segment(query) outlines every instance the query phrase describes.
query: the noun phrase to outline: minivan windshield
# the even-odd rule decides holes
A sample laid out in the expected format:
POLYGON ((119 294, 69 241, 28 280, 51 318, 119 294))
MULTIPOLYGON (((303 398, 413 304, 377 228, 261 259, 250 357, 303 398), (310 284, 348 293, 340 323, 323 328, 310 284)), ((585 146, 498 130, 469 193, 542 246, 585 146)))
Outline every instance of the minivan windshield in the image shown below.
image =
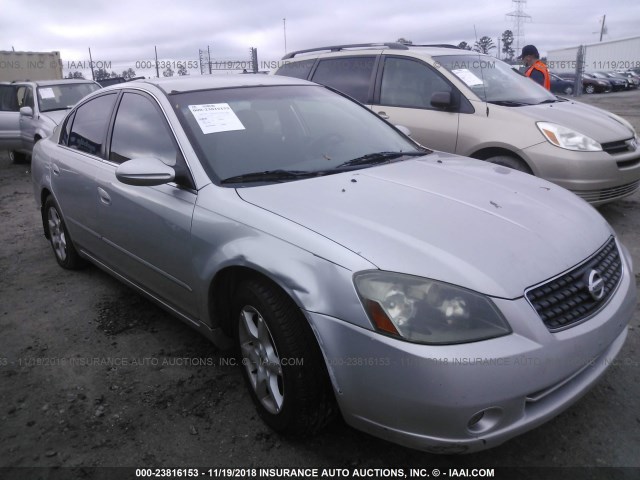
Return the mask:
POLYGON ((433 57, 439 64, 461 80, 483 101, 511 106, 540 104, 558 101, 555 96, 534 81, 514 71, 510 65, 495 58, 480 54, 474 55, 450 55, 433 57))
POLYGON ((87 95, 101 88, 97 83, 68 83, 66 84, 47 85, 38 87, 38 94, 39 110, 43 112, 68 109, 75 105, 80 100, 87 95))
POLYGON ((386 123, 366 108, 349 99, 320 86, 287 86, 279 85, 205 90, 172 94, 171 98, 182 124, 197 152, 205 169, 213 179, 223 184, 288 181, 368 167, 376 164, 402 160, 429 153, 386 123))

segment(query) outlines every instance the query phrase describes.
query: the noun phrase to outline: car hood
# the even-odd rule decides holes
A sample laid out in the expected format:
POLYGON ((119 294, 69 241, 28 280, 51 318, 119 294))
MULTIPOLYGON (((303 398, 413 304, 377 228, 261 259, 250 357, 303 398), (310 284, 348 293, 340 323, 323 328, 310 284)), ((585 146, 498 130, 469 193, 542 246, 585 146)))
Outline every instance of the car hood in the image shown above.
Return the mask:
POLYGON ((65 117, 68 113, 70 109, 66 109, 64 110, 57 110, 45 112, 42 112, 41 115, 42 117, 46 118, 51 121, 56 125, 58 125, 65 117))
POLYGON ((589 205, 571 193, 551 183, 499 166, 442 153, 435 153, 426 157, 345 173, 292 182, 237 189, 239 196, 248 202, 292 221, 334 241, 359 255, 383 270, 406 273, 448 282, 496 297, 513 298, 522 296, 526 288, 561 273, 585 259, 603 245, 612 232, 605 220, 589 205))
POLYGON ((600 143, 604 143, 632 138, 634 134, 630 129, 615 119, 615 115, 598 108, 575 101, 560 102, 522 107, 522 111, 540 121, 546 121, 565 126, 590 137, 600 143))

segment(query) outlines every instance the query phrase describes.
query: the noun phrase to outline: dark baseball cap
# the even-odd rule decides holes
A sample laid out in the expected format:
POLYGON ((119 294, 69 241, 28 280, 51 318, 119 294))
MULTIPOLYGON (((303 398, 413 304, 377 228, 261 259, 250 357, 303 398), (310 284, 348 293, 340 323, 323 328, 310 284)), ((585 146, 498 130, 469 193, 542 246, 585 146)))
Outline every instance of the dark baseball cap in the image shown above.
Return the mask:
POLYGON ((533 55, 537 57, 539 57, 539 53, 537 49, 534 45, 527 45, 522 48, 521 55, 516 58, 521 59, 525 56, 529 55, 533 55))

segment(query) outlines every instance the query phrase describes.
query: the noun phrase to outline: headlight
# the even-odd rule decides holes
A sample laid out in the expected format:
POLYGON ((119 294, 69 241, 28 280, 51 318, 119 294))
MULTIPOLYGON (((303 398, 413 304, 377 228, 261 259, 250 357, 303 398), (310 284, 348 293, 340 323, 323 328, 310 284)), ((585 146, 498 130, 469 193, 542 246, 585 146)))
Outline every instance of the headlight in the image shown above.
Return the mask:
POLYGON ((478 341, 502 336, 511 333, 511 329, 490 299, 484 295, 445 283, 404 274, 377 271, 359 273, 354 276, 354 283, 368 316, 378 331, 415 343, 428 344, 457 344, 478 341))
POLYGON ((563 126, 546 122, 537 122, 537 126, 547 140, 554 145, 566 149, 576 151, 602 151, 601 145, 593 139, 573 130, 563 126))

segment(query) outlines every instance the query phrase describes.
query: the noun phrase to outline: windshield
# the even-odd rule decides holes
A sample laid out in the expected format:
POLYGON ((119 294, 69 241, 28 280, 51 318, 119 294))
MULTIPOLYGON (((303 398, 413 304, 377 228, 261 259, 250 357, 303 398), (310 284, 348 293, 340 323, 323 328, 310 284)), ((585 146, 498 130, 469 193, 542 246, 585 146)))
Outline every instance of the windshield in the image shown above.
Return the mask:
POLYGON ((65 84, 51 85, 37 87, 39 111, 43 112, 67 109, 71 107, 88 94, 100 88, 99 85, 92 83, 69 83, 65 84))
POLYGON ((173 94, 171 98, 182 124, 208 173, 213 179, 225 184, 264 181, 288 181, 322 174, 337 173, 345 169, 366 168, 377 163, 402 160, 412 155, 427 153, 406 137, 392 128, 364 107, 323 87, 311 85, 307 86, 265 86, 210 90, 173 94), (376 154, 374 158, 366 155, 376 154))
POLYGON ((494 103, 517 104, 523 104, 527 105, 543 103, 557 100, 555 96, 534 81, 513 71, 510 65, 495 58, 479 54, 477 55, 450 55, 433 57, 437 62, 467 85, 481 100, 494 103))

